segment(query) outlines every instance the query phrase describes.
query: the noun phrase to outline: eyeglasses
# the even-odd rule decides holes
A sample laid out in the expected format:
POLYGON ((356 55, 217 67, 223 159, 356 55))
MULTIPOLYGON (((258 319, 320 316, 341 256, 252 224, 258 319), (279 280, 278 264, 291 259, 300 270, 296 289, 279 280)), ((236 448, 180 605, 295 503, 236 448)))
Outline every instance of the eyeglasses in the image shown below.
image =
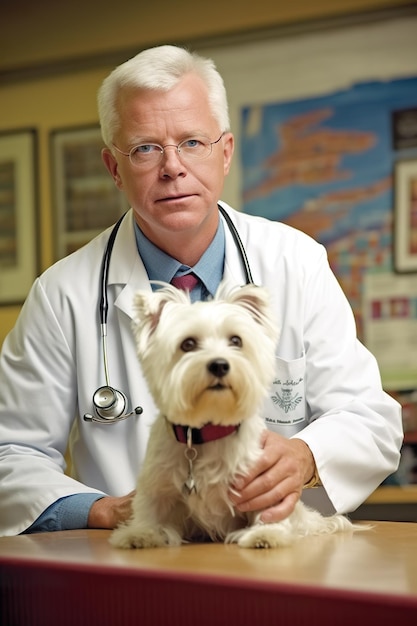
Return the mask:
POLYGON ((132 165, 136 167, 151 166, 157 165, 161 160, 166 148, 169 147, 174 147, 181 159, 188 161, 205 159, 211 155, 213 145, 218 143, 225 133, 223 132, 216 141, 211 142, 205 137, 194 137, 186 139, 177 145, 173 144, 167 144, 164 146, 152 143, 147 143, 136 145, 128 152, 124 152, 114 144, 112 144, 115 149, 123 155, 128 157, 132 165))

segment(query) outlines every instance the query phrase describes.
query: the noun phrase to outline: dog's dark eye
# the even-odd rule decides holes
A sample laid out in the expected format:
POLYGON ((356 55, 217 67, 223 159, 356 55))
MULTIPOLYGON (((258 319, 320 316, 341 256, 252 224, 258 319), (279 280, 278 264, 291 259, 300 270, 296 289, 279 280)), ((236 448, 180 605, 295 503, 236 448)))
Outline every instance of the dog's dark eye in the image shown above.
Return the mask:
POLYGON ((230 345, 236 347, 242 347, 242 341, 241 337, 237 336, 231 336, 229 340, 230 345))
POLYGON ((197 341, 192 337, 187 337, 181 344, 181 350, 185 352, 189 352, 195 350, 197 346, 197 341))

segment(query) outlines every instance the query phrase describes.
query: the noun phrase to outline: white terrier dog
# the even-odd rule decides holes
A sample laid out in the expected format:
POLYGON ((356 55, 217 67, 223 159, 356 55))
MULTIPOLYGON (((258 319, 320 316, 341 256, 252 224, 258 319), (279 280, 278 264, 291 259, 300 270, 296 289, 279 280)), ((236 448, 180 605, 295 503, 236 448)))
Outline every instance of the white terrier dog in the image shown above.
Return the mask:
POLYGON ((227 293, 224 285, 212 301, 191 303, 188 294, 169 285, 153 293, 139 292, 135 299, 137 353, 159 413, 152 427, 144 465, 139 477, 132 505, 132 518, 113 531, 110 540, 113 546, 124 548, 142 548, 179 545, 183 542, 205 540, 235 542, 242 547, 257 548, 271 548, 290 545, 300 537, 352 529, 353 525, 342 515, 324 517, 299 502, 291 516, 279 523, 264 524, 259 521, 260 513, 242 513, 234 509, 229 497, 231 486, 238 475, 244 475, 262 453, 260 441, 265 425, 259 413, 275 373, 275 349, 279 334, 269 308, 267 292, 262 288, 251 285, 227 293))

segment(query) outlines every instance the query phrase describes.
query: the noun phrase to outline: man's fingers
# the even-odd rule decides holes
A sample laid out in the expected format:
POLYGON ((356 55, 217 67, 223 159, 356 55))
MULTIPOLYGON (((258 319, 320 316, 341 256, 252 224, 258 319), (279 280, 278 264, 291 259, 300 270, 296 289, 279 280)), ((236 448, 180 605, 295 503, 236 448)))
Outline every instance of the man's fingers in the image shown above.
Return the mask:
POLYGON ((274 523, 279 522, 285 519, 293 512, 299 498, 298 494, 294 493, 291 493, 278 504, 270 507, 262 511, 260 518, 261 521, 265 523, 274 523))

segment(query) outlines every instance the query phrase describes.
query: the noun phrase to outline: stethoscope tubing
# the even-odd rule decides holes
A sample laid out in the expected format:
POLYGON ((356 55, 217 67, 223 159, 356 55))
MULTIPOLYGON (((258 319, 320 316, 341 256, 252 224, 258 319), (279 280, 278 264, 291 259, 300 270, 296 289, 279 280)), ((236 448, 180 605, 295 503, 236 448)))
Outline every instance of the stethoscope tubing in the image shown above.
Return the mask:
MULTIPOLYGON (((100 327, 102 351, 106 385, 105 387, 100 387, 93 395, 93 403, 95 411, 95 415, 87 414, 84 415, 84 420, 88 422, 98 422, 104 424, 113 424, 125 419, 131 415, 138 415, 142 413, 142 407, 137 407, 132 411, 126 414, 127 402, 126 397, 124 393, 113 388, 110 383, 107 349, 107 327, 108 305, 108 279, 111 257, 116 237, 121 224, 127 213, 124 213, 115 224, 110 234, 102 260, 100 276, 99 311, 100 327), (108 391, 109 395, 115 398, 114 405, 114 415, 112 412, 112 407, 104 409, 98 405, 95 399, 98 393, 102 393, 104 389, 108 391), (124 407, 121 411, 117 407, 124 407)), ((226 223, 232 235, 239 252, 245 274, 246 284, 254 284, 247 254, 235 225, 226 210, 218 204, 218 208, 226 223)))

